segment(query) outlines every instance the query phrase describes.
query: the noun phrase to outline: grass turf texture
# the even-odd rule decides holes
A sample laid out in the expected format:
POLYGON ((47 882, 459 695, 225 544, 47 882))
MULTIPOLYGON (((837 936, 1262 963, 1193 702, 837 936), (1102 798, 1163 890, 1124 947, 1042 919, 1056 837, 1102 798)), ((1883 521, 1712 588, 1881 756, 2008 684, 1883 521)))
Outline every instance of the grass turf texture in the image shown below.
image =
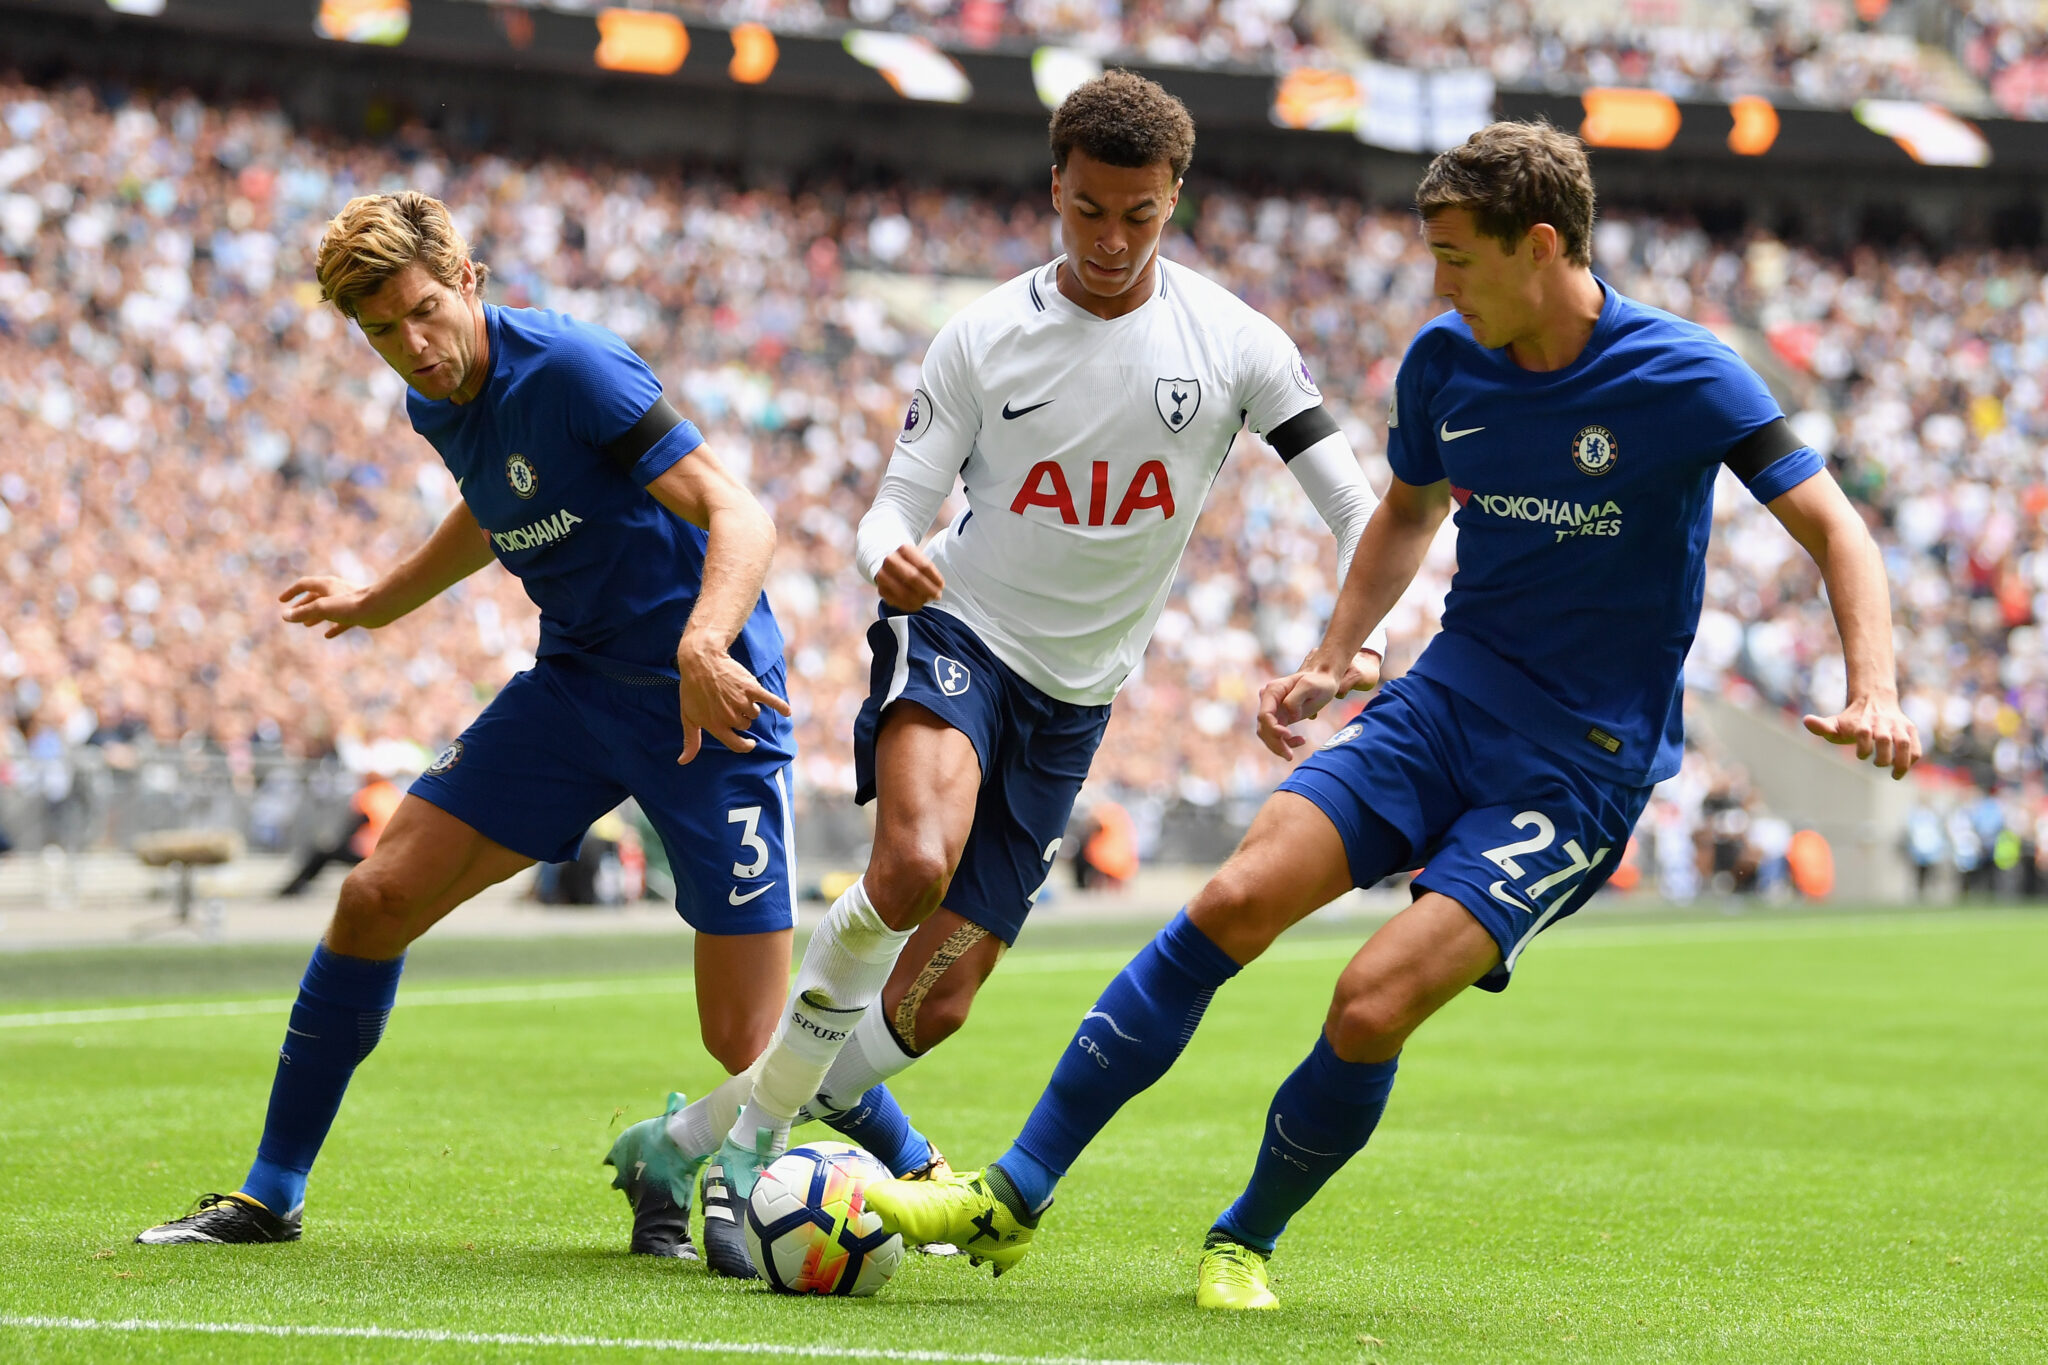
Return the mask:
MULTIPOLYGON (((747 1343, 760 1360, 803 1348, 1189 1361, 2012 1360, 2048 1358, 2047 1019, 2038 1002, 2048 963, 2048 915, 1959 912, 1643 926, 1567 925, 1528 955, 1506 997, 1468 993, 1416 1037, 1376 1140, 1297 1220, 1273 1265, 1282 1312, 1220 1319, 1191 1309, 1191 1268, 1202 1234, 1248 1173, 1270 1092, 1309 1045, 1357 926, 1286 942, 1222 993, 1178 1068, 1119 1117, 1067 1182, 1032 1255, 1000 1283, 955 1261, 914 1261, 873 1301, 795 1301, 709 1278, 699 1267, 623 1256, 625 1208, 598 1162, 617 1126, 654 1111, 665 1083, 702 1089, 715 1075, 697 1048, 684 936, 649 943, 421 945, 385 1042, 359 1076, 312 1183, 307 1240, 284 1248, 142 1248, 128 1239, 207 1189, 232 1188, 253 1149, 298 952, 157 949, 0 959, 0 1015, 114 1005, 139 966, 147 1008, 229 983, 258 1012, 23 1027, 0 1018, 0 1359, 15 1360, 708 1359, 673 1342, 747 1343), (638 1346, 93 1331, 17 1325, 52 1317, 638 1339, 638 1346)), ((966 1032, 898 1082, 907 1107, 958 1162, 995 1156, 1020 1122, 1075 1021, 1141 936, 1127 930, 1015 953, 991 981, 966 1032)))

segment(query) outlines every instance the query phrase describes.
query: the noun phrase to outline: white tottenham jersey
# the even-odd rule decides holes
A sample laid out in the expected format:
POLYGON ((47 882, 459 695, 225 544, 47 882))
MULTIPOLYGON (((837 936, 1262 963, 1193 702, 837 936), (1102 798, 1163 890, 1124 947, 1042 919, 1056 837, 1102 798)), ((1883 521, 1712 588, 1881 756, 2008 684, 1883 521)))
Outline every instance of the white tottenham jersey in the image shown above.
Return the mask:
POLYGON ((1162 259, 1153 297, 1120 319, 1100 319, 1059 294, 1058 260, 1002 285, 952 318, 933 340, 888 470, 930 493, 934 509, 960 477, 968 506, 928 547, 946 585, 935 606, 964 620, 1017 674, 1052 697, 1084 706, 1108 703, 1138 662, 1153 630, 1210 487, 1242 426, 1248 425, 1290 455, 1338 431, 1299 352, 1278 325, 1208 278, 1162 259))

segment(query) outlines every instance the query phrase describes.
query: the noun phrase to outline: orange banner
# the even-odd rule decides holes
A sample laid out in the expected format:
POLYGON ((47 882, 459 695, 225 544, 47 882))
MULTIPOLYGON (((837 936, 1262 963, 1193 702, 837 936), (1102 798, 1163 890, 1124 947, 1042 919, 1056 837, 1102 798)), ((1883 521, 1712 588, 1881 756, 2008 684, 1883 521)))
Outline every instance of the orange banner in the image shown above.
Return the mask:
POLYGON ((1683 118, 1674 99, 1658 91, 1629 88, 1596 88, 1583 91, 1582 100, 1586 116, 1579 133, 1590 146, 1642 150, 1662 150, 1673 141, 1683 118))
POLYGON ((601 39, 595 54, 596 64, 604 69, 660 75, 672 74, 681 67, 689 51, 689 37, 682 20, 671 14, 637 10, 605 9, 595 17, 601 39))
POLYGON ((757 84, 766 81, 773 72, 779 59, 779 48, 772 31, 757 23, 741 23, 730 32, 734 53, 728 68, 730 77, 738 83, 757 84))
POLYGON ((1736 97, 1729 106, 1734 123, 1727 140, 1729 148, 1740 156, 1760 156, 1766 153, 1775 142, 1781 127, 1777 110, 1769 101, 1754 95, 1736 97))

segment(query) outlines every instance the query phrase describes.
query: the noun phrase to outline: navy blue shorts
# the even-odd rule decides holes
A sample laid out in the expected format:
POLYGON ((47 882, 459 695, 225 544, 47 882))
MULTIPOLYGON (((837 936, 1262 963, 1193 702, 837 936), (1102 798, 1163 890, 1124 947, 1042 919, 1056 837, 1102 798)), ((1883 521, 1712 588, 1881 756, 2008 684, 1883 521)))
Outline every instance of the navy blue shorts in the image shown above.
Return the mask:
POLYGON ((1414 887, 1447 895, 1469 911, 1496 940, 1503 960, 1479 985, 1495 992, 1504 989, 1520 952, 1537 933, 1580 908, 1614 871, 1653 788, 1606 781, 1531 743, 1482 707, 1446 688, 1411 674, 1384 685, 1362 713, 1295 769, 1279 788, 1306 797, 1328 816, 1344 839, 1355 884, 1368 887, 1390 874, 1420 867, 1414 887))
POLYGON ((970 738, 980 759, 982 782, 971 831, 943 904, 1007 943, 1014 943, 1036 895, 1045 882, 1110 715, 1110 706, 1081 706, 1054 699, 1022 679, 996 657, 967 624, 934 608, 907 615, 886 608, 867 634, 874 655, 870 691, 855 723, 856 800, 864 805, 875 797, 875 743, 885 709, 901 699, 915 702, 970 738))
MULTIPOLYGON (((746 732, 758 742, 751 754, 736 754, 708 735, 691 764, 677 765, 683 742, 677 686, 672 680, 623 681, 571 656, 551 656, 512 678, 467 730, 439 756, 409 790, 496 842, 537 861, 560 862, 575 858, 589 824, 632 796, 661 836, 676 883, 676 909, 700 932, 734 936, 790 928, 794 925, 793 864, 789 783, 795 748, 791 721, 766 707, 746 732)), ((760 680, 773 692, 787 695, 780 663, 760 680)))

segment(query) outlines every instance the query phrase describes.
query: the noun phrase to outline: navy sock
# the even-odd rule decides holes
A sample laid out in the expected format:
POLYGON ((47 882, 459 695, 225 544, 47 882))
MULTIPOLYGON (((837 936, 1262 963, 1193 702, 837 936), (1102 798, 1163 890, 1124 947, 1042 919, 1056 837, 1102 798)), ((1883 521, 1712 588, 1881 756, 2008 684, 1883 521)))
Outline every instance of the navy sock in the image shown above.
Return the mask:
POLYGON ((240 1190, 281 1216, 302 1205, 307 1176, 336 1115, 354 1069, 378 1043, 394 1001, 404 957, 379 962, 330 952, 323 943, 316 948, 304 974, 280 1054, 257 1158, 240 1190))
POLYGON ((1161 1078, 1187 1045, 1216 989, 1241 968, 1182 912, 1114 978, 1085 1017, 1013 1147, 997 1163, 1022 1202, 1019 1216, 1039 1212, 1052 1198, 1053 1187, 1082 1150, 1126 1102, 1161 1078))
POLYGON ((1349 1063, 1339 1057, 1324 1036, 1319 1036, 1310 1054, 1281 1085, 1272 1102, 1253 1176, 1244 1193, 1217 1222, 1216 1230, 1269 1255, 1288 1222, 1352 1156, 1366 1145, 1384 1110, 1395 1078, 1399 1058, 1379 1063, 1349 1063))
POLYGON ((930 1162, 932 1149, 928 1140, 914 1127, 886 1084, 877 1084, 864 1093, 854 1105, 838 1114, 824 1119, 827 1124, 857 1146, 863 1147, 886 1166, 894 1176, 902 1177, 930 1162))

